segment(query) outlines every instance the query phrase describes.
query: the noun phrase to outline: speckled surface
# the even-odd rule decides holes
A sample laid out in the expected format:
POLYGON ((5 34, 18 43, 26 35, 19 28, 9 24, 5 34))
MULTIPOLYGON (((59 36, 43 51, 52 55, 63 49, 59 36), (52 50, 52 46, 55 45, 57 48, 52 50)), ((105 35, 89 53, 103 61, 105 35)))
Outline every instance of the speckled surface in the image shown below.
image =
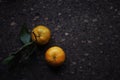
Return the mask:
POLYGON ((15 71, 11 72, 7 71, 7 70, 1 63, 0 68, 0 80, 120 80, 120 51, 119 47, 120 43, 119 33, 120 25, 120 1, 118 0, 10 0, 0 0, 0 60, 1 60, 11 52, 15 51, 22 46, 22 45, 19 39, 19 34, 21 26, 23 23, 27 23, 28 27, 30 31, 34 26, 42 24, 47 26, 51 29, 52 33, 52 37, 49 44, 35 52, 36 55, 34 55, 32 60, 27 64, 17 68, 15 71), (48 66, 45 61, 44 58, 44 53, 46 49, 53 45, 57 45, 62 47, 65 50, 67 58, 64 64, 58 69, 54 69, 48 66))

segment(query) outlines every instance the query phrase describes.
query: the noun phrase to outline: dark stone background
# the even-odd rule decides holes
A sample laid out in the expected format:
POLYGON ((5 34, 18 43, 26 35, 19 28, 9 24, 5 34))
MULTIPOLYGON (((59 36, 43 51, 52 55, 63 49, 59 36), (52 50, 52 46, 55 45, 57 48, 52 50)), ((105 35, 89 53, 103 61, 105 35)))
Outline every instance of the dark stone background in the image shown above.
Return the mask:
POLYGON ((4 65, 0 64, 0 80, 120 80, 120 51, 119 47, 120 41, 119 35, 120 23, 120 1, 118 0, 0 0, 0 61, 7 56, 11 52, 15 51, 20 48, 22 44, 19 39, 19 34, 21 27, 22 23, 26 23, 31 32, 32 28, 38 25, 42 24, 47 26, 51 29, 52 33, 52 37, 50 43, 42 48, 41 47, 38 51, 34 52, 35 54, 32 59, 28 63, 17 68, 13 71, 12 72, 7 70, 7 69, 4 65), (55 69, 48 66, 44 59, 44 51, 53 45, 57 45, 60 46, 65 50, 67 58, 65 62, 59 69, 55 69))

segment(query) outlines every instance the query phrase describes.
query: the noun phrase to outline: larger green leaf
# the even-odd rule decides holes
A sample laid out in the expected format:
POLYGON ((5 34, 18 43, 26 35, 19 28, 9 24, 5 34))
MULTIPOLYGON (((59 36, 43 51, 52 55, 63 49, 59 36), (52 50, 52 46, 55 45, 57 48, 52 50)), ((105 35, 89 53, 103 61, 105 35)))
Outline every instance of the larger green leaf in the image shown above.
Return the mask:
POLYGON ((13 55, 11 55, 9 56, 2 61, 3 64, 7 64, 11 62, 11 59, 12 61, 15 56, 13 55))
POLYGON ((27 60, 31 54, 32 54, 36 47, 37 46, 33 43, 35 42, 30 42, 25 44, 23 46, 15 52, 12 53, 1 62, 4 64, 9 64, 10 66, 14 65, 14 66, 19 63, 24 62, 24 60, 27 60))
POLYGON ((27 25, 25 24, 24 23, 21 29, 20 36, 20 40, 25 44, 30 42, 30 34, 27 28, 27 25))

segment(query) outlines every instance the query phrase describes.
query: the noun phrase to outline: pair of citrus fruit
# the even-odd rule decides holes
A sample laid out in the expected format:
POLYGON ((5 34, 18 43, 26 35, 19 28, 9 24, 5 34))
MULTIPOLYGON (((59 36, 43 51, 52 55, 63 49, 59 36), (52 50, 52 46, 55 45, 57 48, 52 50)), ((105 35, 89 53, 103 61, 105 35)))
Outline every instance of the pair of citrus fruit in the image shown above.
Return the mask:
MULTIPOLYGON (((55 66, 60 66, 65 60, 65 53, 63 49, 61 47, 57 46, 52 46, 54 47, 50 47, 45 53, 45 59, 50 65, 55 66)), ((45 26, 41 25, 38 26, 37 26, 32 30, 31 34, 32 40, 38 44, 43 45, 47 44, 49 41, 51 36, 51 32, 50 29, 45 26)))

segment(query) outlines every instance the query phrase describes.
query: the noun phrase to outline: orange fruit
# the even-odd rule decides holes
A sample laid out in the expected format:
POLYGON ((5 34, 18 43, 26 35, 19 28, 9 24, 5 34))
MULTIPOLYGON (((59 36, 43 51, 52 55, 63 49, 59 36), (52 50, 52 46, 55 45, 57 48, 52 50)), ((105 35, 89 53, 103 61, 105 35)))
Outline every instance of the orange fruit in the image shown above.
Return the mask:
POLYGON ((38 25, 40 26, 36 26, 35 29, 34 27, 31 33, 31 37, 33 41, 41 45, 47 44, 48 43, 51 36, 51 32, 50 29, 45 26, 41 25, 38 25))
POLYGON ((46 51, 45 56, 46 61, 52 66, 60 66, 65 60, 65 53, 63 49, 57 46, 54 46, 50 48, 46 51))

